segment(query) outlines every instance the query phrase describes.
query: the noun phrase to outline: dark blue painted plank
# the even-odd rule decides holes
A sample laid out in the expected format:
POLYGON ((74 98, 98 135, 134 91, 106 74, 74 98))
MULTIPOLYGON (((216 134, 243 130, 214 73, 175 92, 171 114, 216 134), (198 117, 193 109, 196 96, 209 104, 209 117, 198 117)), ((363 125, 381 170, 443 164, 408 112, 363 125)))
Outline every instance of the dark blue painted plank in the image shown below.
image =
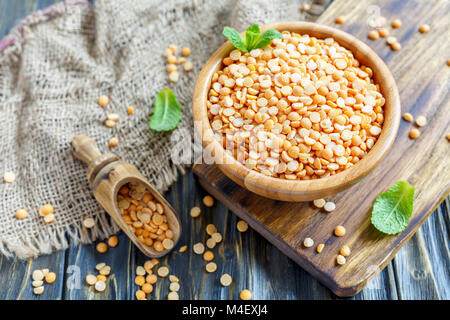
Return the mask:
POLYGON ((398 285, 398 293, 400 298, 408 300, 421 299, 449 299, 450 281, 450 261, 448 247, 448 241, 449 237, 448 230, 448 198, 427 220, 418 231, 405 245, 394 258, 393 263, 398 285))
POLYGON ((64 299, 73 300, 83 300, 88 299, 101 300, 105 299, 110 300, 117 300, 128 299, 129 295, 128 291, 131 271, 133 267, 134 253, 130 240, 122 233, 119 234, 119 245, 114 248, 109 248, 107 252, 103 254, 97 252, 95 248, 95 244, 87 245, 80 245, 67 250, 66 269, 64 274, 65 279, 63 297, 64 299), (105 291, 101 293, 95 291, 93 287, 88 286, 85 281, 86 275, 89 274, 98 275, 98 271, 95 268, 96 264, 104 262, 111 267, 111 273, 107 278, 107 286, 105 291))
POLYGON ((62 295, 65 252, 60 251, 53 254, 39 257, 35 259, 29 259, 25 261, 14 259, 8 259, 0 254, 0 300, 21 299, 45 299, 61 299, 62 295), (32 280, 31 276, 33 271, 39 269, 48 269, 52 272, 56 273, 57 277, 55 282, 51 284, 44 284, 45 289, 43 294, 38 296, 33 293, 32 280))

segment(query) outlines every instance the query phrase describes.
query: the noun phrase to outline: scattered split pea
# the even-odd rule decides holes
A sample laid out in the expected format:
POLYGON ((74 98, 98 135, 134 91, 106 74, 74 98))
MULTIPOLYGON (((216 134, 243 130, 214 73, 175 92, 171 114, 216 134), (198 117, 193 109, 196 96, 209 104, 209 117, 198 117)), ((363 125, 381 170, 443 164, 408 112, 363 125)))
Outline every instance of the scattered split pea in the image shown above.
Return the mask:
POLYGON ((301 6, 301 11, 304 12, 308 12, 311 8, 311 4, 307 3, 303 3, 301 6))
POLYGON ((22 219, 26 219, 28 216, 28 212, 24 209, 21 209, 17 210, 15 214, 16 218, 22 220, 22 219))
POLYGON ((39 209, 39 212, 40 216, 45 216, 53 213, 54 209, 53 205, 47 204, 43 206, 39 209))
POLYGON ((390 44, 392 50, 397 51, 401 49, 401 44, 398 42, 392 42, 394 43, 390 44))
POLYGON ((158 274, 160 277, 164 277, 168 276, 169 272, 169 269, 167 267, 163 266, 161 266, 158 270, 158 274))
POLYGON ((191 49, 188 47, 183 47, 181 52, 183 56, 189 56, 191 53, 191 49))
POLYGON ((172 291, 172 293, 171 291, 168 295, 168 300, 179 300, 179 296, 177 292, 172 291))
POLYGON ((83 226, 88 229, 93 228, 95 225, 96 224, 94 219, 91 217, 89 217, 83 220, 83 226))
POLYGON ((95 290, 99 292, 103 292, 106 288, 106 282, 104 281, 97 281, 94 285, 95 290))
POLYGON ((399 19, 394 19, 391 24, 392 28, 396 29, 401 27, 402 25, 402 21, 399 19))
POLYGON ((146 293, 142 290, 137 290, 135 294, 138 301, 139 300, 146 300, 146 293))
POLYGON ((179 282, 179 278, 177 276, 173 275, 169 275, 169 281, 174 282, 179 282))
POLYGON ((216 271, 217 269, 217 264, 213 262, 209 262, 211 263, 206 264, 205 268, 207 272, 211 273, 216 271))
POLYGON ((209 251, 206 251, 205 253, 204 251, 203 258, 205 261, 212 261, 214 259, 214 255, 213 252, 209 251))
POLYGON ((334 202, 326 202, 324 206, 324 210, 328 212, 331 212, 335 210, 336 206, 334 202))
POLYGON ((248 289, 245 289, 240 292, 240 299, 243 300, 251 300, 252 296, 251 290, 250 292, 248 289))
POLYGON ((106 266, 106 263, 102 262, 103 263, 98 263, 95 268, 96 268, 97 271, 99 271, 104 267, 106 266))
POLYGON ((180 247, 179 252, 182 253, 186 251, 188 247, 189 246, 183 245, 185 246, 180 247))
POLYGON ((226 287, 227 286, 231 285, 232 281, 232 277, 228 274, 226 273, 222 275, 220 279, 220 283, 224 286, 226 287))
POLYGON ((186 62, 185 62, 183 67, 185 71, 189 72, 190 71, 193 69, 193 65, 192 62, 188 61, 186 62))
POLYGON ((320 209, 321 208, 323 208, 325 206, 326 202, 324 199, 317 199, 313 201, 314 206, 320 209))
POLYGON ((314 244, 314 243, 313 239, 308 237, 309 238, 305 238, 303 244, 306 248, 309 248, 313 246, 314 244))
POLYGON ((13 183, 15 181, 16 175, 12 172, 5 172, 3 177, 3 181, 7 183, 13 183))
POLYGON ((240 232, 246 232, 248 229, 248 225, 244 220, 240 220, 237 224, 237 230, 240 232))
POLYGON ((169 64, 167 67, 167 71, 169 74, 173 72, 177 71, 177 66, 174 64, 169 64))
POLYGON ((169 80, 172 82, 177 82, 179 79, 179 75, 177 71, 174 71, 170 73, 169 76, 169 80))
POLYGON ((54 214, 51 213, 44 216, 44 222, 48 224, 53 222, 55 218, 54 214))
POLYGON ((133 115, 134 113, 134 107, 133 106, 129 106, 127 109, 127 113, 130 115, 133 115))
POLYGON ((110 148, 111 147, 112 149, 112 147, 116 147, 118 145, 119 141, 120 140, 116 137, 112 137, 114 138, 111 138, 108 144, 110 148))
POLYGON ((344 256, 340 255, 338 255, 336 260, 337 264, 342 265, 344 265, 346 262, 346 258, 344 256))
POLYGON ((409 137, 412 139, 415 139, 419 137, 420 135, 420 131, 418 129, 414 128, 412 129, 411 129, 409 133, 409 137))
POLYGON ((201 209, 199 207, 195 206, 196 207, 191 208, 190 213, 191 217, 195 218, 199 217, 201 213, 201 209))
POLYGON ((42 286, 38 287, 37 287, 33 289, 33 292, 37 295, 39 295, 43 293, 44 291, 44 287, 42 286))
POLYGON ((89 274, 88 274, 85 279, 87 284, 91 286, 92 286, 93 284, 94 286, 97 281, 97 277, 95 275, 89 274))
POLYGON ((107 128, 111 128, 115 127, 116 123, 115 121, 109 120, 105 120, 104 124, 107 128))
POLYGON ((398 42, 396 37, 392 36, 388 36, 390 37, 387 37, 386 42, 388 45, 392 45, 393 43, 398 42))
POLYGON ((368 37, 369 39, 374 40, 378 39, 380 36, 378 31, 377 30, 373 30, 369 32, 368 37))
POLYGON ((203 204, 207 207, 212 207, 214 204, 214 198, 208 195, 203 198, 203 204))
POLYGON ((44 275, 42 271, 43 270, 37 270, 33 271, 32 275, 32 279, 35 281, 42 281, 44 279, 44 275))
POLYGON ((317 253, 321 253, 325 245, 322 243, 318 245, 316 249, 317 253))
POLYGON ((430 26, 428 24, 424 24, 419 27, 419 32, 422 33, 426 33, 430 31, 430 26))
POLYGON ((104 107, 109 104, 110 100, 108 96, 104 95, 101 95, 98 99, 98 104, 102 107, 104 107))
POLYGON ((427 124, 427 120, 426 117, 421 115, 422 116, 418 116, 416 120, 416 125, 420 127, 422 127, 426 125, 427 124))
POLYGON ((409 122, 412 122, 413 121, 413 117, 412 114, 408 113, 406 113, 403 115, 403 119, 409 122))
POLYGON ((108 246, 103 242, 99 242, 96 246, 96 248, 97 252, 102 253, 106 253, 108 250, 108 246))
POLYGON ((117 246, 118 244, 118 237, 116 236, 111 236, 108 240, 107 242, 109 247, 113 247, 113 248, 117 246))
POLYGON ((56 274, 54 272, 50 272, 46 275, 45 276, 45 281, 49 284, 53 283, 56 279, 56 274))
POLYGON ((343 245, 345 246, 342 246, 339 253, 343 256, 346 257, 350 255, 351 251, 351 250, 347 245, 343 245))
POLYGON ((210 238, 206 241, 206 245, 209 249, 213 249, 216 245, 216 241, 213 240, 215 239, 210 238))
POLYGON ((169 290, 172 292, 178 292, 180 289, 180 284, 177 282, 171 282, 169 286, 169 290))
POLYGON ((345 16, 338 16, 335 21, 337 24, 342 24, 344 23, 346 19, 345 16))
POLYGON ((194 243, 193 249, 194 253, 199 254, 203 254, 205 250, 205 248, 203 244, 201 243, 196 243, 195 245, 194 243))
POLYGON ((337 225, 339 226, 336 226, 334 230, 334 234, 339 237, 341 237, 345 235, 346 234, 346 230, 345 227, 341 226, 342 225, 337 225))
POLYGON ((135 278, 135 283, 137 286, 141 286, 146 283, 145 277, 141 275, 137 275, 135 278))
POLYGON ((386 28, 379 28, 378 30, 379 36, 385 38, 389 36, 389 30, 386 28))
POLYGON ((215 225, 213 224, 208 224, 206 227, 206 233, 211 236, 213 234, 217 232, 217 229, 215 225))

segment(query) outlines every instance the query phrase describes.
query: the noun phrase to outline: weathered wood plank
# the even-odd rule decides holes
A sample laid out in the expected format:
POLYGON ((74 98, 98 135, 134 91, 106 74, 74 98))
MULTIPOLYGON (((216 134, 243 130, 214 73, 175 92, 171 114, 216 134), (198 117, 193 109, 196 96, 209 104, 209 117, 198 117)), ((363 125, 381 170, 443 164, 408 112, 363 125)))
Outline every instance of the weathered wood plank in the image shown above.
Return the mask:
POLYGON ((396 256, 393 262, 400 298, 409 300, 420 299, 448 299, 450 287, 450 278, 449 274, 450 266, 450 262, 448 244, 449 235, 446 226, 448 223, 448 211, 442 210, 447 206, 443 205, 427 221, 403 248, 399 252, 396 256))
POLYGON ((0 289, 0 300, 7 300, 14 299, 27 300, 34 299, 38 300, 55 299, 62 299, 63 278, 65 253, 64 251, 60 251, 53 254, 39 257, 35 259, 29 259, 25 261, 14 259, 8 259, 0 254, 0 289), (32 280, 32 272, 37 269, 49 269, 51 272, 55 272, 57 276, 56 281, 52 284, 44 284, 45 289, 43 294, 38 296, 33 293, 32 280))
POLYGON ((61 273, 64 277, 63 298, 69 300, 118 300, 129 299, 130 295, 130 287, 131 275, 134 269, 134 258, 136 249, 129 239, 124 233, 119 233, 119 245, 114 248, 109 248, 107 252, 103 254, 99 253, 95 250, 95 244, 89 245, 80 245, 67 250, 66 269, 61 273), (107 286, 105 291, 101 293, 97 292, 91 287, 86 284, 85 279, 87 274, 97 275, 96 264, 104 262, 111 267, 111 273, 107 278, 107 286))

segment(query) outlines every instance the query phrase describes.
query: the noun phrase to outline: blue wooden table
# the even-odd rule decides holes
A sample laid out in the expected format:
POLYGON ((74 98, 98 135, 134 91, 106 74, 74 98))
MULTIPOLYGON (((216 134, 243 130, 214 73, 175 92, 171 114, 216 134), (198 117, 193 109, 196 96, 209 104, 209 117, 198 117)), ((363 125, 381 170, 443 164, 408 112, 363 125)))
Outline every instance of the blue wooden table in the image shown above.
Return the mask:
MULTIPOLYGON (((169 201, 181 215, 184 232, 178 246, 186 245, 190 248, 184 253, 175 252, 162 259, 161 263, 169 266, 172 274, 177 275, 181 280, 180 299, 238 299, 240 290, 247 288, 253 291, 253 299, 338 299, 331 292, 252 230, 240 234, 236 229, 237 218, 220 203, 211 208, 206 208, 200 203, 205 193, 190 172, 182 176, 166 195, 169 201), (209 275, 204 269, 204 261, 192 252, 192 244, 206 240, 204 227, 213 222, 224 236, 223 243, 214 249, 218 271, 209 275), (233 284, 227 288, 220 286, 219 279, 224 272, 233 276, 233 284), (189 215, 189 208, 198 204, 202 209, 201 217, 194 220, 189 215)), ((93 245, 81 245, 50 255, 24 261, 8 259, 0 255, 0 299, 134 299, 137 288, 134 282, 136 266, 143 264, 146 259, 130 242, 125 235, 119 233, 119 245, 104 254, 97 253, 93 245), (95 264, 105 261, 112 269, 106 292, 98 293, 85 285, 84 279, 87 273, 95 273, 95 264), (37 296, 32 293, 31 276, 32 270, 48 268, 58 274, 55 283, 47 285, 43 295, 37 296)), ((392 262, 357 295, 350 299, 450 299, 450 263, 448 247, 449 231, 449 199, 447 198, 396 256, 392 262)), ((0 0, 0 39, 27 14, 53 4, 57 0, 0 0)), ((167 299, 169 281, 157 281, 151 299, 167 299)))

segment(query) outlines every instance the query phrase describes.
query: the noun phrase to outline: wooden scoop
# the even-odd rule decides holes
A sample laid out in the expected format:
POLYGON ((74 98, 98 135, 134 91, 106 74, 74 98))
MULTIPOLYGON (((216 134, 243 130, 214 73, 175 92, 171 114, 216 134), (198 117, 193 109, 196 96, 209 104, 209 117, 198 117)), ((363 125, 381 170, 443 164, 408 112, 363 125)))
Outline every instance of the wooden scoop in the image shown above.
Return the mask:
POLYGON ((174 248, 180 237, 181 231, 181 226, 179 218, 176 212, 158 191, 150 185, 144 176, 139 172, 135 166, 120 160, 118 156, 112 153, 100 154, 95 142, 93 139, 83 134, 74 137, 72 141, 72 150, 75 156, 88 165, 87 174, 88 181, 90 182, 95 197, 102 206, 139 249, 147 256, 154 258, 160 257, 168 253, 171 249, 160 252, 140 242, 134 233, 134 229, 125 223, 121 216, 117 201, 117 195, 120 188, 124 185, 130 182, 140 183, 145 186, 148 192, 152 194, 155 199, 163 205, 169 228, 173 231, 174 248))

